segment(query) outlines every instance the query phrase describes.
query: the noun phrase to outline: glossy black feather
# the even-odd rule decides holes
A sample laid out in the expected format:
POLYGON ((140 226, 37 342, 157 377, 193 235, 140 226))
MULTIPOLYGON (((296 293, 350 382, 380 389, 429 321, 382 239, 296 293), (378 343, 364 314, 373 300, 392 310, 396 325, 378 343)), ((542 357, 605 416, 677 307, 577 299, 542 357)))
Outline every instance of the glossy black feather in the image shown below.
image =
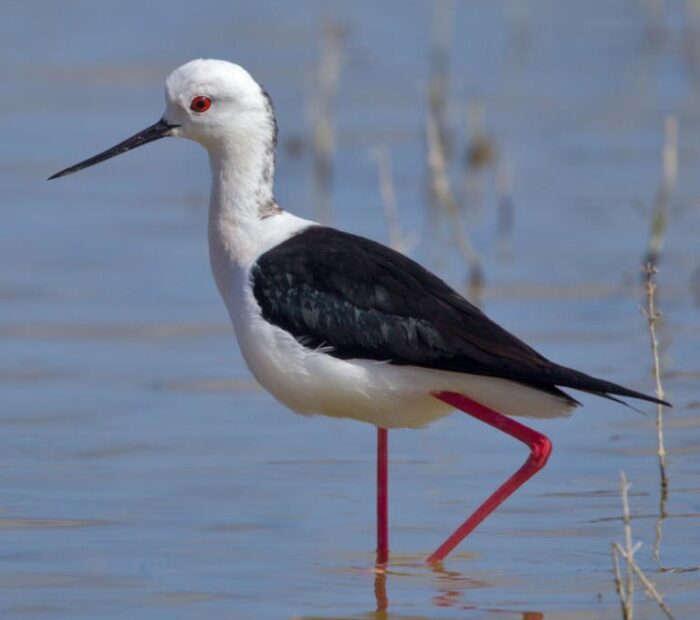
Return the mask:
POLYGON ((553 363, 495 323, 440 279, 407 257, 369 239, 321 226, 311 226, 260 256, 252 270, 253 292, 266 320, 288 331, 304 346, 323 349, 330 355, 344 359, 356 358, 388 361, 398 365, 409 365, 505 378, 571 399, 556 386, 568 387, 604 395, 609 393, 656 402, 652 397, 553 363))

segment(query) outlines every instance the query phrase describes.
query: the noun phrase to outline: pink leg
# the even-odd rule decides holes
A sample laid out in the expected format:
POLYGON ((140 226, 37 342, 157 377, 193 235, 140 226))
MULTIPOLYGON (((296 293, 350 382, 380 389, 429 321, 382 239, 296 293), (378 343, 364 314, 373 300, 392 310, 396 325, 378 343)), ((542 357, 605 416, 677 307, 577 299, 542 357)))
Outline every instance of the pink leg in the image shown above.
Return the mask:
POLYGON ((430 564, 440 562, 472 531, 507 498, 545 465, 551 453, 552 445, 547 437, 500 413, 490 409, 460 394, 452 392, 442 392, 433 394, 437 398, 498 429, 525 443, 532 450, 525 463, 503 484, 459 527, 445 541, 427 560, 430 564))
POLYGON ((377 428, 377 564, 384 564, 388 562, 389 556, 388 509, 388 433, 387 429, 377 428))

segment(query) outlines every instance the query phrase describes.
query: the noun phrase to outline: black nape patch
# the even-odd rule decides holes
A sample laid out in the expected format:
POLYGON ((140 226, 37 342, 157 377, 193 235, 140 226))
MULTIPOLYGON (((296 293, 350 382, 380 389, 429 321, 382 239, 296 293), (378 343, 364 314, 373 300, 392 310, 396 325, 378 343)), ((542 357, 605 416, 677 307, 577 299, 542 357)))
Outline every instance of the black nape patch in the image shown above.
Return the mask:
POLYGON ((278 140, 278 126, 274 109, 274 105, 271 97, 267 91, 262 87, 261 88, 262 94, 266 101, 268 111, 273 123, 273 136, 272 143, 269 148, 270 148, 274 151, 276 149, 278 140))
POLYGON ((262 204, 259 211, 259 215, 261 219, 265 219, 272 216, 276 215, 282 212, 282 210, 273 198, 272 198, 262 204))

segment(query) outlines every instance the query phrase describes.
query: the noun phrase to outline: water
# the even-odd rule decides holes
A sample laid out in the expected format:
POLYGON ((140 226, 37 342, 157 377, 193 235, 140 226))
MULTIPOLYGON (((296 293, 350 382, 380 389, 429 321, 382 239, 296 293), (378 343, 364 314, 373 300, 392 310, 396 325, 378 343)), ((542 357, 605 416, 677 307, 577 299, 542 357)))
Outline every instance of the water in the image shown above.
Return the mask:
MULTIPOLYGON (((370 149, 384 144, 392 155, 403 227, 421 241, 411 253, 460 288, 466 272, 442 224, 426 212, 423 131, 433 9, 432 3, 214 2, 174 3, 6 2, 0 27, 2 102, 0 161, 3 219, 0 236, 0 615, 4 618, 618 618, 620 609, 613 588, 610 542, 623 540, 617 472, 625 470, 631 482, 634 537, 644 542, 638 558, 679 618, 695 617, 700 607, 697 573, 659 572, 651 559, 659 492, 652 407, 644 416, 609 402, 582 396, 585 407, 569 420, 535 423, 555 444, 549 466, 467 539, 439 572, 419 562, 526 456, 522 447, 460 414, 422 431, 391 432, 391 511, 393 560, 385 577, 372 572, 374 432, 359 423, 295 417, 257 388, 246 371, 209 273, 205 235, 208 171, 202 149, 186 141, 162 141, 65 180, 46 183, 47 175, 113 144, 156 120, 162 109, 162 80, 172 68, 197 55, 236 59, 264 83, 276 102, 281 129, 277 195, 281 205, 311 217, 310 98, 323 25, 328 19, 346 27, 337 110, 338 143, 333 200, 336 225, 384 241, 387 237, 370 149), (300 157, 288 146, 302 141, 300 157)), ((556 360, 646 391, 652 390, 648 336, 639 308, 638 266, 648 235, 648 211, 658 184, 664 115, 675 113, 680 125, 679 182, 672 201, 660 282, 664 385, 675 406, 667 421, 670 473, 669 517, 663 522, 662 563, 668 567, 697 567, 700 544, 698 310, 691 284, 698 265, 700 117, 696 56, 698 22, 691 4, 672 3, 665 21, 653 22, 641 3, 499 3, 484 1, 454 5, 449 120, 459 140, 466 101, 482 102, 486 127, 513 169, 515 215, 511 261, 498 259, 493 173, 486 174, 481 211, 468 213, 468 226, 486 271, 485 307, 494 318, 556 360)), ((637 618, 660 618, 657 607, 637 594, 637 618)))

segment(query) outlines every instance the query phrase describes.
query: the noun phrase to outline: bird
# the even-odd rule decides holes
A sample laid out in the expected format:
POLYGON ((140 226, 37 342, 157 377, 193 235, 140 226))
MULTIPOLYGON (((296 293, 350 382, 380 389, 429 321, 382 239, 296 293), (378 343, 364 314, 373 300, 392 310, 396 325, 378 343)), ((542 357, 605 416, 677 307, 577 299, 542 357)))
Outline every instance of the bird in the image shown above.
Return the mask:
POLYGON ((616 400, 624 397, 669 405, 663 400, 552 362, 495 322, 436 275, 408 257, 377 242, 290 214, 278 204, 273 193, 278 129, 271 96, 242 66, 223 60, 197 58, 175 69, 165 80, 165 111, 159 121, 111 148, 48 177, 55 180, 164 137, 185 138, 200 143, 208 153, 212 179, 208 220, 209 257, 214 280, 226 305, 243 358, 257 381, 277 400, 298 414, 350 418, 377 427, 377 565, 389 562, 388 489, 388 430, 402 428, 420 428, 458 409, 524 443, 531 450, 524 464, 504 482, 426 560, 437 565, 510 495, 545 466, 553 447, 548 437, 513 418, 543 418, 566 416, 581 403, 562 388, 573 389, 616 400))

